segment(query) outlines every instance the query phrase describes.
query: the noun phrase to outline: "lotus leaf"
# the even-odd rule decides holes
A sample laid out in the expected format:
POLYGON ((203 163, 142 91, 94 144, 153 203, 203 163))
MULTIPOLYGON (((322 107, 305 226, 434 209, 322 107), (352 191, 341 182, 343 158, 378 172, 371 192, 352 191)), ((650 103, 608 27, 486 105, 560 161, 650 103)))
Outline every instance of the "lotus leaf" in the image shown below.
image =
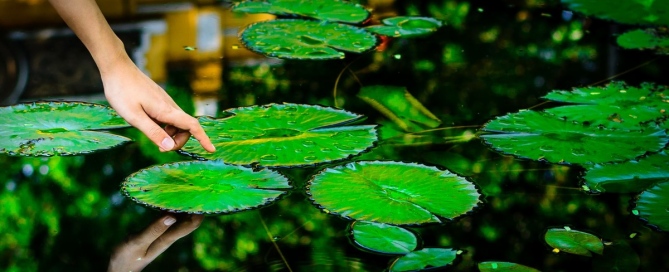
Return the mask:
POLYGON ((128 138, 96 130, 101 130, 125 127, 129 125, 112 109, 103 105, 75 102, 40 102, 38 103, 22 104, 0 108, 0 133, 5 138, 0 143, 0 153, 6 153, 11 155, 36 156, 71 155, 88 153, 98 150, 111 148, 130 141, 128 138))
POLYGON ((608 1, 594 0, 562 0, 562 3, 566 4, 569 9, 584 13, 584 14, 608 20, 613 20, 621 23, 636 24, 669 25, 669 0, 619 0, 612 4, 608 1))
POLYGON ((344 159, 362 152, 372 147, 377 138, 375 125, 346 125, 364 118, 362 116, 341 110, 319 106, 292 104, 270 104, 268 105, 237 108, 224 111, 232 116, 220 119, 213 119, 209 117, 201 117, 200 122, 217 149, 213 154, 204 150, 195 139, 191 138, 183 148, 181 152, 205 159, 220 159, 227 163, 245 165, 257 164, 270 167, 283 166, 301 166, 344 159))
POLYGON ((515 263, 507 262, 501 262, 489 261, 487 262, 482 262, 478 264, 478 269, 482 272, 539 272, 539 270, 529 267, 515 263))
POLYGON ((219 161, 189 161, 155 166, 141 170, 129 176, 122 185, 122 190, 124 194, 140 204, 172 212, 180 212, 200 214, 221 213, 231 213, 250 209, 269 204, 276 200, 291 188, 287 178, 273 171, 266 169, 255 171, 249 168, 225 164, 219 161))
POLYGON ((552 114, 527 110, 496 118, 485 125, 483 131, 501 133, 481 135, 484 141, 498 151, 516 156, 556 163, 577 163, 581 164, 590 163, 621 162, 635 158, 649 151, 654 152, 658 151, 664 147, 669 139, 664 130, 656 129, 647 129, 643 131, 629 131, 608 129, 586 126, 580 123, 563 120, 552 114))
POLYGON ((359 23, 364 21, 368 18, 370 14, 365 8, 358 4, 353 4, 348 2, 332 0, 271 0, 267 1, 244 1, 235 5, 232 10, 236 12, 257 13, 269 13, 279 15, 297 15, 314 18, 319 20, 340 22, 347 23, 359 23))
POLYGON ((648 222, 648 224, 652 225, 663 231, 669 231, 669 182, 662 182, 641 193, 636 201, 636 207, 635 209, 638 216, 648 222))
POLYGON ((417 17, 400 16, 396 17, 393 17, 382 20, 383 25, 376 25, 364 28, 368 31, 381 35, 392 37, 401 37, 405 38, 423 36, 434 32, 442 26, 442 22, 433 18, 425 17, 417 17))
POLYGON ((412 252, 404 256, 397 258, 391 265, 389 269, 391 272, 400 271, 415 271, 427 268, 438 268, 447 266, 453 263, 457 257, 459 251, 447 248, 426 248, 421 250, 412 252))
POLYGON ((567 228, 554 228, 548 230, 545 235, 545 241, 552 247, 565 252, 589 257, 592 256, 591 252, 601 255, 603 254, 604 245, 600 238, 591 234, 567 228))
POLYGON ((380 223, 360 221, 356 221, 351 225, 352 233, 352 241, 359 246, 365 249, 384 254, 405 254, 414 250, 418 244, 418 239, 414 233, 404 228, 380 223))
POLYGON ((643 157, 637 160, 632 160, 627 162, 614 164, 599 164, 586 167, 587 171, 584 177, 585 183, 592 192, 608 192, 621 193, 640 192, 659 181, 669 180, 669 157, 663 152, 643 157))
POLYGON ((374 35, 354 26, 323 21, 312 21, 296 19, 281 19, 255 23, 246 27, 240 35, 240 39, 247 48, 258 53, 273 57, 292 59, 340 59, 345 57, 344 51, 356 53, 362 53, 376 46, 378 40, 374 35))
POLYGON ((629 49, 645 49, 658 50, 658 53, 669 54, 669 34, 666 33, 662 34, 658 33, 658 30, 654 29, 645 29, 647 30, 636 29, 625 33, 619 36, 617 40, 618 45, 624 48, 629 49))
POLYGON ((473 184, 465 179, 450 172, 418 164, 387 161, 362 161, 347 164, 343 166, 325 169, 314 177, 309 183, 307 192, 315 204, 330 213, 357 220, 399 225, 410 224, 434 223, 443 222, 439 217, 451 219, 469 212, 475 208, 479 202, 480 195, 473 184))

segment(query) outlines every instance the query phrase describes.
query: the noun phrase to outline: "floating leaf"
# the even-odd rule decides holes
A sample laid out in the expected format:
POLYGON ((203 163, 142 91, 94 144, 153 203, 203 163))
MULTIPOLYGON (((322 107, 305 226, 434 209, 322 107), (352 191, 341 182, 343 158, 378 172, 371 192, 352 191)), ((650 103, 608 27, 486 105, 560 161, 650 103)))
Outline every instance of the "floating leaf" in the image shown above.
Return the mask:
POLYGON ((592 269, 589 271, 612 271, 627 272, 625 271, 633 272, 638 271, 640 263, 640 259, 637 253, 624 241, 616 241, 607 246, 602 256, 593 256, 592 269))
POLYGON ((376 25, 364 28, 368 31, 381 35, 393 37, 401 37, 405 38, 423 36, 436 31, 436 30, 442 26, 442 22, 436 19, 427 17, 417 17, 400 16, 383 19, 382 21, 383 25, 376 25))
POLYGON ((360 221, 356 221, 351 225, 352 231, 352 239, 354 243, 365 249, 384 254, 405 254, 411 252, 417 247, 418 239, 414 233, 404 228, 380 223, 360 221))
POLYGON ((206 159, 220 159, 227 163, 244 165, 259 164, 263 166, 299 166, 344 159, 362 152, 372 147, 377 138, 375 125, 363 125, 351 126, 347 124, 360 120, 363 116, 340 110, 319 106, 292 104, 271 104, 262 106, 254 106, 231 109, 224 112, 233 115, 227 118, 217 119, 202 116, 199 120, 216 147, 216 152, 210 153, 204 150, 193 137, 181 150, 185 153, 206 159))
POLYGON ((548 94, 544 98, 555 101, 580 104, 547 109, 546 111, 569 121, 587 122, 590 126, 601 126, 618 129, 637 130, 641 129, 641 123, 645 123, 658 120, 666 116, 665 111, 669 110, 669 104, 663 94, 667 90, 667 86, 657 86, 653 84, 645 83, 638 87, 628 86, 622 82, 613 82, 603 87, 592 87, 576 88, 572 91, 554 91, 548 94))
POLYGON ((200 213, 230 213, 250 209, 269 204, 285 193, 291 187, 287 179, 276 172, 266 169, 255 171, 249 168, 225 164, 219 161, 189 161, 155 166, 141 170, 129 176, 122 185, 122 190, 124 194, 140 204, 173 212, 200 213))
POLYGON ((489 261, 487 262, 482 262, 478 264, 478 269, 482 272, 539 272, 539 270, 529 267, 515 263, 507 262, 501 262, 489 261))
POLYGON ((358 96, 373 107, 382 113, 400 127, 406 131, 411 132, 419 131, 425 129, 421 125, 428 128, 434 128, 439 126, 441 122, 438 118, 427 109, 403 87, 385 86, 368 86, 361 89, 358 96))
POLYGON ((556 163, 596 163, 625 161, 642 155, 648 151, 653 152, 657 151, 664 147, 669 139, 664 130, 652 129, 641 131, 628 131, 597 128, 563 120, 551 114, 533 111, 523 111, 496 118, 485 125, 482 130, 490 132, 498 132, 502 134, 487 134, 480 137, 498 151, 516 156, 556 163))
POLYGON ((240 38, 246 47, 253 51, 273 57, 292 59, 340 59, 345 57, 344 51, 356 53, 361 53, 375 47, 377 43, 376 37, 360 28, 344 24, 294 19, 282 19, 260 22, 250 25, 241 32, 240 38))
POLYGON ((641 193, 636 201, 636 210, 638 216, 659 229, 665 231, 669 231, 669 182, 662 182, 647 190, 641 193))
POLYGON ((98 150, 111 148, 131 140, 128 138, 95 130, 111 129, 129 126, 112 108, 101 105, 76 102, 38 102, 40 103, 22 104, 0 108, 0 134, 4 138, 0 143, 0 153, 6 153, 10 155, 37 156, 70 155, 88 153, 98 150))
POLYGON ((587 171, 584 177, 585 182, 592 192, 606 192, 621 193, 640 192, 659 181, 669 180, 669 157, 663 152, 651 155, 627 162, 615 164, 599 164, 586 167, 587 171))
POLYGON ((630 49, 645 49, 658 50, 658 53, 665 54, 669 54, 669 33, 658 33, 658 29, 648 29, 644 30, 640 29, 629 31, 617 37, 617 44, 623 48, 630 49))
POLYGON ((591 234, 575 230, 558 228, 548 229, 545 235, 545 241, 552 247, 568 253, 585 256, 592 256, 591 252, 602 255, 604 246, 601 239, 591 234))
POLYGON ((368 18, 370 14, 365 8, 360 5, 347 2, 332 0, 270 0, 265 2, 255 1, 247 1, 241 2, 235 5, 232 10, 235 12, 258 13, 269 13, 279 15, 297 15, 314 18, 319 20, 330 21, 334 21, 346 23, 359 23, 364 21, 368 18))
POLYGON ((453 263, 458 255, 456 250, 445 248, 426 248, 421 250, 412 252, 396 259, 391 265, 389 269, 391 272, 398 271, 414 271, 429 268, 435 268, 444 267, 453 263))
POLYGON ((309 183, 307 191, 314 203, 328 212, 352 219, 399 225, 404 224, 416 224, 436 222, 443 222, 436 216, 451 219, 466 213, 475 208, 479 202, 479 194, 473 184, 464 178, 447 171, 443 171, 433 167, 412 163, 372 161, 365 162, 355 162, 342 166, 325 169, 314 177, 309 183))
POLYGON ((585 14, 590 16, 594 16, 602 19, 618 21, 622 23, 631 24, 669 25, 669 0, 622 0, 616 1, 615 5, 611 5, 609 1, 593 0, 562 0, 562 3, 566 4, 568 8, 585 14))

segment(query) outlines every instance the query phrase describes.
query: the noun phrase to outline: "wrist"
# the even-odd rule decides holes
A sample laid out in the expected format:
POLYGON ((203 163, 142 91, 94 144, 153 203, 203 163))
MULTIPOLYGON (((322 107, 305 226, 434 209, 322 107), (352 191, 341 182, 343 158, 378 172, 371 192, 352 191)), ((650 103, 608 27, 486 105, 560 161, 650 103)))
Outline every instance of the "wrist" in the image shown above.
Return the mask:
POLYGON ((100 48, 97 50, 90 52, 102 76, 114 70, 124 66, 131 65, 135 65, 132 61, 125 50, 124 44, 118 37, 114 37, 114 42, 108 43, 106 48, 100 48))

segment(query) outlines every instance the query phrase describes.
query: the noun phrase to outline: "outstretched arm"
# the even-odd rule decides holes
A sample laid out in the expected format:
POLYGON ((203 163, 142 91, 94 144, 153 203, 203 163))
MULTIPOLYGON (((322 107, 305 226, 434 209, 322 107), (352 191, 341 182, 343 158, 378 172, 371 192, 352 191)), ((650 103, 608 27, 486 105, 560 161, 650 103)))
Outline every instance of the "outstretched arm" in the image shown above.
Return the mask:
POLYGON ((49 0, 59 14, 84 44, 93 57, 96 64, 100 71, 106 97, 112 107, 129 123, 140 130, 163 151, 167 151, 179 149, 184 145, 192 134, 208 152, 213 152, 215 148, 197 120, 180 109, 168 94, 159 86, 138 69, 127 54, 121 41, 113 32, 94 0, 49 0), (164 130, 159 124, 166 124, 164 130))

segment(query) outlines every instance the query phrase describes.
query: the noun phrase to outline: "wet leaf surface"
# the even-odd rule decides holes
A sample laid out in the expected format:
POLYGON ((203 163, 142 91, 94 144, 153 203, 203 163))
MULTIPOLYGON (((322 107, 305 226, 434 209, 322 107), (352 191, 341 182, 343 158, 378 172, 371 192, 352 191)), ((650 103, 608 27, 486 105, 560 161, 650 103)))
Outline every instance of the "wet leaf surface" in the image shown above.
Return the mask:
POLYGON ((101 105, 77 102, 37 102, 39 103, 22 104, 0 108, 0 134, 4 136, 0 144, 0 153, 5 153, 10 155, 35 156, 70 155, 89 153, 98 150, 108 149, 130 141, 128 138, 97 130, 120 128, 129 126, 113 109, 101 105))
POLYGON ((515 263, 507 262, 501 262, 489 261, 487 262, 482 262, 478 264, 479 271, 484 272, 539 272, 539 270, 519 264, 515 263))
POLYGON ((364 28, 368 31, 381 35, 398 38, 399 37, 406 38, 424 36, 436 31, 436 30, 442 26, 442 22, 436 19, 427 17, 396 16, 396 17, 387 18, 382 20, 383 25, 376 25, 364 28))
POLYGON ((669 0, 629 0, 619 1, 614 5, 610 5, 609 2, 597 0, 562 0, 568 9, 574 10, 590 16, 594 16, 603 19, 616 21, 621 23, 632 24, 640 24, 644 25, 648 24, 657 25, 669 25, 669 0))
POLYGON ((183 152, 203 159, 220 159, 227 163, 243 165, 257 164, 270 167, 285 166, 301 166, 344 159, 362 152, 372 147, 377 138, 375 125, 347 125, 360 120, 363 116, 337 109, 319 106, 292 104, 271 104, 262 106, 255 106, 231 109, 224 112, 233 116, 217 119, 203 116, 199 119, 205 131, 209 135, 217 150, 213 153, 206 152, 193 137, 183 148, 183 152))
POLYGON ((219 161, 189 161, 155 166, 141 170, 129 176, 122 184, 122 192, 136 202, 151 207, 172 212, 180 212, 201 214, 206 213, 231 213, 250 209, 269 204, 287 192, 291 187, 287 178, 271 170, 265 169, 257 171, 244 167, 225 164, 219 161))
POLYGON ((395 260, 391 265, 389 269, 391 271, 412 271, 421 270, 427 268, 438 268, 447 266, 453 263, 457 257, 457 251, 449 248, 426 248, 421 250, 412 252, 395 260))
POLYGON ((628 162, 613 164, 599 164, 586 167, 587 171, 584 177, 585 183, 592 192, 598 193, 602 192, 623 193, 640 192, 660 181, 669 180, 669 157, 663 152, 658 153, 643 157, 637 160, 633 160, 628 162))
POLYGON ((649 224, 656 227, 661 230, 665 231, 669 231, 669 182, 662 182, 641 193, 636 201, 634 210, 638 216, 649 224))
POLYGON ((414 233, 404 228, 380 223, 360 221, 356 221, 351 225, 352 231, 352 235, 351 237, 353 242, 364 249, 383 254, 405 254, 414 250, 418 244, 418 239, 414 233))
POLYGON ((554 228, 547 231, 544 237, 549 246, 564 252, 579 255, 590 257, 593 252, 600 255, 603 254, 604 246, 600 238, 594 235, 576 230, 560 228, 554 228))
POLYGON ((307 192, 315 204, 330 213, 357 220, 399 225, 410 224, 435 223, 443 221, 438 217, 452 219, 471 211, 478 205, 480 195, 473 184, 464 178, 447 171, 443 171, 436 168, 418 164, 386 161, 365 161, 349 163, 343 166, 325 169, 314 177, 309 183, 307 192))
POLYGON ((269 13, 279 15, 297 15, 327 21, 331 21, 347 23, 359 23, 364 21, 371 15, 366 9, 360 5, 342 1, 330 0, 270 0, 268 1, 248 1, 240 2, 233 7, 233 12, 258 13, 269 13))

